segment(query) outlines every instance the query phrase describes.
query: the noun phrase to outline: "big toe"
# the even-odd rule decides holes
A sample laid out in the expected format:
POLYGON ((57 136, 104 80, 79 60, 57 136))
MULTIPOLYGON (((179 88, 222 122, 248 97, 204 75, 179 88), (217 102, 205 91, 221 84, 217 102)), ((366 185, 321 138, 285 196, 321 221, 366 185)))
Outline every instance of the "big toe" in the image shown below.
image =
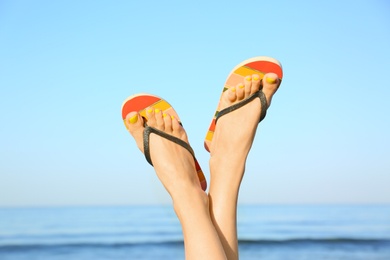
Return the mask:
POLYGON ((143 117, 137 112, 130 112, 126 117, 124 121, 126 127, 135 140, 139 148, 143 153, 143 139, 144 121, 143 117))
POLYGON ((270 106, 273 95, 275 94, 278 89, 280 85, 281 81, 275 73, 268 73, 264 75, 262 82, 262 90, 265 95, 267 100, 268 106, 270 106))

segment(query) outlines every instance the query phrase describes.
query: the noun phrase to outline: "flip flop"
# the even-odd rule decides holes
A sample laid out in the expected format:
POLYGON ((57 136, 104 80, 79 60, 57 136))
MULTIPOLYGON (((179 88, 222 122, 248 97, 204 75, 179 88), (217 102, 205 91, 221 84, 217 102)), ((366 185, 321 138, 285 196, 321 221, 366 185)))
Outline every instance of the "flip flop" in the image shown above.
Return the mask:
MULTIPOLYGON (((245 77, 250 75, 259 74, 261 80, 265 74, 270 72, 274 73, 278 75, 280 81, 282 80, 283 74, 282 68, 281 64, 277 60, 270 57, 263 56, 259 56, 244 61, 237 65, 230 73, 225 83, 222 93, 228 89, 231 87, 235 87, 239 83, 243 82, 245 77)), ((205 149, 210 153, 210 146, 212 141, 217 120, 222 116, 235 110, 243 106, 248 103, 252 100, 257 97, 261 100, 262 108, 266 107, 267 102, 263 92, 261 90, 244 100, 220 111, 220 101, 219 103, 212 120, 205 138, 204 145, 205 149)), ((260 121, 263 120, 266 114, 266 109, 262 109, 260 117, 260 121)), ((221 101, 222 95, 221 95, 220 99, 221 101)))
POLYGON ((144 153, 145 157, 149 164, 153 165, 150 155, 149 141, 149 137, 151 133, 156 134, 173 142, 174 142, 183 147, 191 153, 193 157, 195 162, 195 166, 200 183, 201 187, 205 191, 207 187, 207 183, 205 177, 192 149, 189 144, 180 139, 159 130, 155 128, 148 126, 146 120, 146 108, 151 107, 158 109, 174 117, 181 123, 179 116, 173 108, 168 102, 157 96, 149 94, 145 94, 144 93, 131 96, 124 101, 122 107, 122 119, 125 120, 127 115, 131 112, 136 111, 143 117, 145 121, 144 138, 143 142, 144 144, 144 153))

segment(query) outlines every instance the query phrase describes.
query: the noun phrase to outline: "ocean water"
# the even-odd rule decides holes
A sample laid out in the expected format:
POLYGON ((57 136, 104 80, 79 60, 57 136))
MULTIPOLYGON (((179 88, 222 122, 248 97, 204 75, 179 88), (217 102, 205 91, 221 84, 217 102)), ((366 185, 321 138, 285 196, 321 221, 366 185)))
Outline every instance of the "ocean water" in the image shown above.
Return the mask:
MULTIPOLYGON (((147 259, 184 259, 184 250, 181 229, 175 214, 170 206, 117 206, 115 207, 59 207, 37 208, 0 208, 0 260, 7 260, 66 260, 147 259)), ((240 205, 238 212, 238 223, 240 260, 259 259, 302 260, 345 259, 390 260, 390 205, 372 205, 368 206, 358 205, 295 206, 271 205, 240 205)))

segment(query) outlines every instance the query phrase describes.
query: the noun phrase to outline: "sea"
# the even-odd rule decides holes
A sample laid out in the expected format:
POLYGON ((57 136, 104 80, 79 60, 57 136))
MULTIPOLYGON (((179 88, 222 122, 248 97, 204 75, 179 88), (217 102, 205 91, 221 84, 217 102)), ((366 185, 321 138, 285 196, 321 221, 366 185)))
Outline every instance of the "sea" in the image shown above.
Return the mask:
MULTIPOLYGON (((23 207, 18 208, 12 207, 0 208, 0 260, 96 260, 119 259, 155 260, 160 259, 175 260, 184 259, 183 239, 180 225, 170 205, 139 205, 133 206, 23 207)), ((238 229, 240 260, 264 259, 275 260, 320 260, 329 259, 352 260, 390 260, 390 205, 238 205, 238 229)))

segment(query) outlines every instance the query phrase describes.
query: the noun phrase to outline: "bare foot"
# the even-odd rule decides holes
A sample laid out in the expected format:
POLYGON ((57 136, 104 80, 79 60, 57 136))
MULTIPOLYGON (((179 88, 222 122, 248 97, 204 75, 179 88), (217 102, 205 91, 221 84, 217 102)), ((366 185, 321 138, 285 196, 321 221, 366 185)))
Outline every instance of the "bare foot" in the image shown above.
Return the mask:
POLYGON ((261 103, 259 98, 255 98, 247 104, 235 110, 220 117, 217 122, 213 139, 210 148, 211 158, 220 155, 224 157, 229 156, 236 161, 245 159, 251 147, 256 131, 260 119, 261 111, 269 108, 273 96, 280 85, 280 81, 275 73, 269 73, 264 76, 263 80, 256 74, 245 77, 244 81, 236 86, 230 88, 224 92, 220 102, 220 112, 248 98, 255 93, 260 90, 264 93, 267 102, 266 107, 261 107, 261 103))
MULTIPOLYGON (((158 177, 169 193, 173 196, 178 192, 192 185, 200 190, 199 182, 195 168, 195 164, 193 156, 190 152, 183 147, 172 141, 155 134, 151 132, 149 142, 149 147, 151 160, 158 177)), ((137 145, 141 152, 145 153, 144 148, 144 129, 148 126, 188 143, 188 138, 184 129, 175 117, 165 113, 160 110, 150 107, 146 109, 147 126, 145 126, 145 120, 138 112, 131 112, 126 117, 125 123, 128 130, 135 140, 137 145)))

